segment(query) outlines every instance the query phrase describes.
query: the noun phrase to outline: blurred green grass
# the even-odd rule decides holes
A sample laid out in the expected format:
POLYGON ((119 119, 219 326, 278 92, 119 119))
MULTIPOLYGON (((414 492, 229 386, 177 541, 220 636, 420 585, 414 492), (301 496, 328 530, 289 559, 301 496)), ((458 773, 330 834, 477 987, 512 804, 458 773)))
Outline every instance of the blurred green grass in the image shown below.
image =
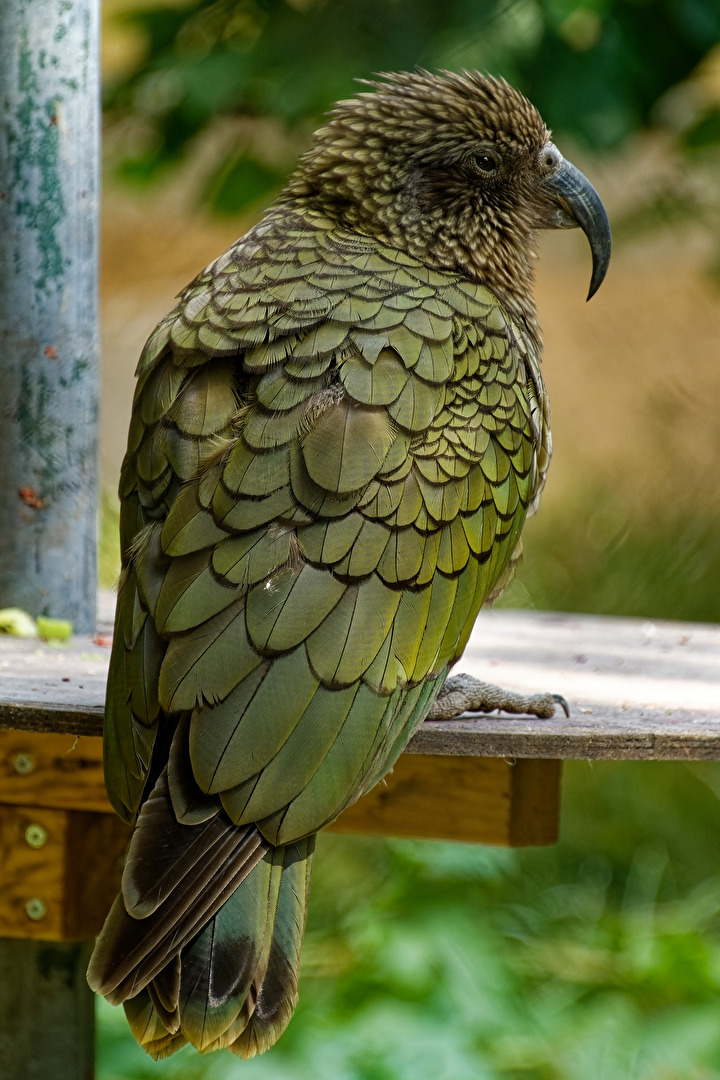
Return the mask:
MULTIPOLYGON (((247 1064, 223 1052, 204 1058, 190 1050, 155 1064, 134 1045, 121 1011, 100 1003, 98 1080, 309 1080, 693 1080, 720 1079, 720 763, 569 763, 565 768, 561 840, 554 848, 509 850, 443 843, 322 835, 316 860, 297 1016, 272 1052, 247 1064)), ((624 506, 603 490, 540 516, 528 525, 525 563, 504 602, 519 606, 720 621, 720 572, 709 518, 624 506)), ((117 576, 116 509, 108 501, 103 514, 102 572, 107 582, 117 576)))
POLYGON ((571 495, 560 504, 544 509, 528 521, 523 535, 524 555, 515 579, 501 599, 500 606, 681 620, 720 622, 720 559, 718 555, 718 519, 708 503, 693 509, 687 500, 672 499, 659 503, 645 502, 639 491, 637 503, 630 505, 605 487, 593 487, 571 495))

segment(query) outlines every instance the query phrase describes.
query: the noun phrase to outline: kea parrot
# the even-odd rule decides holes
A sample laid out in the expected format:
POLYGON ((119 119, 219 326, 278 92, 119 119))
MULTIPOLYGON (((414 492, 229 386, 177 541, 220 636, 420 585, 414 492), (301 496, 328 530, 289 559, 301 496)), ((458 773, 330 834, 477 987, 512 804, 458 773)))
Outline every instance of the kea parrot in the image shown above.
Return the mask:
MULTIPOLYGON (((189 1042, 202 1052, 223 1048, 247 1058, 274 1044, 294 1010, 315 835, 387 774, 420 723, 460 699, 459 710, 519 706, 496 688, 443 685, 465 646, 480 608, 502 591, 518 558, 523 522, 537 504, 550 458, 549 412, 540 369, 541 338, 532 294, 537 231, 580 226, 592 251, 591 296, 606 276, 611 232, 600 198, 586 177, 561 155, 535 107, 505 81, 482 73, 418 72, 380 75, 353 98, 337 103, 264 218, 196 278, 152 334, 142 354, 120 487, 122 565, 105 716, 105 772, 109 795, 119 814, 134 825, 120 891, 96 944, 88 975, 91 988, 124 1007, 137 1042, 157 1059, 189 1042)), ((554 712, 553 695, 538 695, 523 706, 544 716, 554 712)))

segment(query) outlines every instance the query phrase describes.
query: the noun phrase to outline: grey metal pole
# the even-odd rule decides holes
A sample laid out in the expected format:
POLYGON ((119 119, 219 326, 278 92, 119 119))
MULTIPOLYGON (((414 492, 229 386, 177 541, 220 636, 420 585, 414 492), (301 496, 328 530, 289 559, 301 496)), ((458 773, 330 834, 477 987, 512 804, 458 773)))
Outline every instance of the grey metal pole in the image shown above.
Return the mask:
POLYGON ((0 5, 0 607, 19 606, 30 612, 72 620, 77 632, 90 632, 95 626, 97 479, 98 333, 97 329, 99 76, 98 71, 98 0, 1 0, 0 5))

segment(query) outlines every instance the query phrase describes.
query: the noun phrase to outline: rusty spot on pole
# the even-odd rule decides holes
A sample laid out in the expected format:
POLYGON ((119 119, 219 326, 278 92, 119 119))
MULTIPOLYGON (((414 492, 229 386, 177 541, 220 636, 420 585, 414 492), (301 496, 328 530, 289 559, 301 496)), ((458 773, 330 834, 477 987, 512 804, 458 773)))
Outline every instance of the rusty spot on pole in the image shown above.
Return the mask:
POLYGON ((28 506, 35 509, 46 509, 47 504, 41 496, 30 486, 19 488, 18 493, 22 501, 28 506))

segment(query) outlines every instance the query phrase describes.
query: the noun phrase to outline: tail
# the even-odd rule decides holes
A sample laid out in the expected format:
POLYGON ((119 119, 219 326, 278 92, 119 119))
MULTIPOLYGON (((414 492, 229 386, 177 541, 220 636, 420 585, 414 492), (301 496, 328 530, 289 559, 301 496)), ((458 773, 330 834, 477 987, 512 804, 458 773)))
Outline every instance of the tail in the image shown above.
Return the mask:
POLYGON ((283 847, 271 847, 253 826, 237 827, 221 810, 213 809, 206 819, 191 825, 177 823, 169 798, 166 773, 162 774, 143 808, 129 850, 121 889, 98 939, 88 970, 88 984, 114 1004, 123 1003, 135 1039, 154 1059, 168 1056, 189 1041, 202 1053, 225 1047, 242 1057, 251 1057, 269 1048, 284 1031, 296 1005, 300 947, 304 929, 314 836, 283 847))

